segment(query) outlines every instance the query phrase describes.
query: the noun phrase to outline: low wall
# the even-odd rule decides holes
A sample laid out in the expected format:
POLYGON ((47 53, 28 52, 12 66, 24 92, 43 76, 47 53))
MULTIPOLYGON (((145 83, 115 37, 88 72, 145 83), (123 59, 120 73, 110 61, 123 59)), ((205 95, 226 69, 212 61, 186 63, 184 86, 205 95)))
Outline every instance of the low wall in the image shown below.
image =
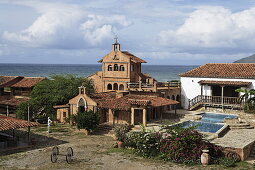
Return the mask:
POLYGON ((243 161, 247 159, 249 156, 255 143, 255 141, 254 141, 250 143, 243 148, 236 148, 228 147, 224 147, 224 151, 226 158, 229 152, 233 152, 239 155, 241 160, 243 161))

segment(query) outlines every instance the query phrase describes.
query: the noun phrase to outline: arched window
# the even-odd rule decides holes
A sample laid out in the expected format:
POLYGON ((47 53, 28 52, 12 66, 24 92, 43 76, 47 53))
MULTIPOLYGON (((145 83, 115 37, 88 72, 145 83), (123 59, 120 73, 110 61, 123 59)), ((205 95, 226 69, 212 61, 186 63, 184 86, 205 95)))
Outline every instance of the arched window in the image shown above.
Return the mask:
POLYGON ((118 70, 123 71, 125 70, 123 65, 120 65, 120 69, 118 70))
POLYGON ((124 86, 125 85, 121 84, 120 83, 119 90, 123 90, 122 91, 124 90, 124 86))
POLYGON ((108 84, 107 86, 107 90, 112 90, 112 84, 108 84))
POLYGON ((118 71, 118 65, 116 64, 114 64, 114 71, 118 71))
POLYGON ((175 100, 175 96, 173 94, 172 96, 172 100, 175 100))
POLYGON ((180 101, 180 96, 178 94, 176 97, 176 101, 180 101))
POLYGON ((114 83, 113 88, 113 90, 118 90, 118 84, 116 83, 114 83))
POLYGON ((108 65, 108 71, 112 71, 112 65, 108 65))

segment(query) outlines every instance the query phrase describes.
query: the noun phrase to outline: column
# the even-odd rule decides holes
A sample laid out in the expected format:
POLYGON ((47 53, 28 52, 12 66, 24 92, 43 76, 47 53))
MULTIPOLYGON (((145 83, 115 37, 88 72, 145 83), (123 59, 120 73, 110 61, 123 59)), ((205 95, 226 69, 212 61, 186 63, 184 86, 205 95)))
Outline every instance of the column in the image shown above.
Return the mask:
POLYGON ((224 100, 223 102, 224 96, 224 86, 221 86, 222 90, 221 91, 221 98, 222 108, 223 110, 224 100))
POLYGON ((131 125, 135 125, 135 114, 134 116, 135 112, 134 108, 131 108, 131 125))
POLYGON ((143 125, 146 126, 147 126, 147 109, 145 107, 143 110, 143 125))

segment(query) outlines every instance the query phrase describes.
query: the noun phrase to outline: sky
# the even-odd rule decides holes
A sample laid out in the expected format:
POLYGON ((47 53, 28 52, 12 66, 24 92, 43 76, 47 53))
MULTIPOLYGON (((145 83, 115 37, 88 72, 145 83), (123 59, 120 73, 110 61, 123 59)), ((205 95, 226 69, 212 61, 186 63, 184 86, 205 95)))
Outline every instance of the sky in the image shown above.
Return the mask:
POLYGON ((52 64, 96 64, 98 60, 111 51, 111 45, 114 41, 114 37, 117 36, 122 50, 127 51, 145 60, 150 64, 163 65, 199 65, 207 63, 217 63, 232 62, 238 59, 249 56, 255 53, 255 0, 136 0, 34 0, 0 0, 0 63, 29 63, 52 64))

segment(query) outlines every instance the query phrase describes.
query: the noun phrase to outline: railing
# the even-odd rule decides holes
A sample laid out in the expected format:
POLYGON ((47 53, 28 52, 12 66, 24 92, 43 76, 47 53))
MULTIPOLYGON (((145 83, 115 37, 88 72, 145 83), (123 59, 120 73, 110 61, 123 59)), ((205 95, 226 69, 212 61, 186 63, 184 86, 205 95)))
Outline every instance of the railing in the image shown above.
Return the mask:
POLYGON ((178 81, 174 82, 176 81, 172 82, 168 81, 170 82, 159 82, 157 83, 157 87, 180 87, 181 85, 182 84, 178 81))
MULTIPOLYGON (((156 85, 157 87, 180 87, 180 82, 157 82, 156 85)), ((130 88, 139 88, 140 84, 140 83, 127 83, 127 87, 130 88)), ((155 84, 141 83, 141 89, 142 88, 153 88, 155 85, 155 84)))
MULTIPOLYGON (((127 83, 127 87, 130 88, 139 88, 140 84, 138 83, 127 83)), ((152 88, 153 86, 153 84, 151 84, 141 83, 141 88, 152 88)))
POLYGON ((190 108, 198 104, 209 103, 213 104, 230 105, 235 105, 240 104, 239 100, 238 99, 240 98, 236 97, 223 97, 223 98, 220 96, 209 96, 199 95, 194 98, 190 100, 189 101, 189 108, 190 108))

